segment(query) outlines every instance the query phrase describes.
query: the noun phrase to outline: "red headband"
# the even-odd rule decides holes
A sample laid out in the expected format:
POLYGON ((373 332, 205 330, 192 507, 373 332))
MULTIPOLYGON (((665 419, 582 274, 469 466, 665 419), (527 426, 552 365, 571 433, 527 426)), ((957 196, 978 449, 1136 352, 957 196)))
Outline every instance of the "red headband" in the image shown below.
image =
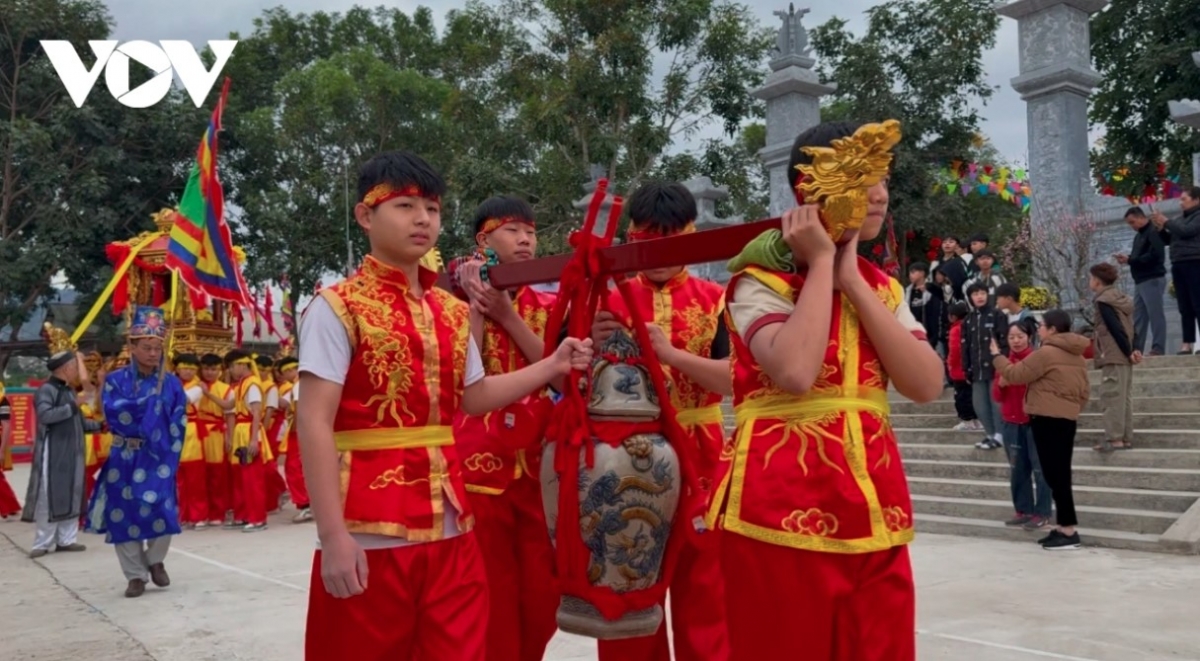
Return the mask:
POLYGON ((535 228, 535 223, 533 219, 517 216, 508 216, 497 218, 488 218, 480 227, 479 232, 487 234, 492 232, 499 228, 512 223, 520 223, 529 225, 535 228))
POLYGON ((409 185, 401 188, 397 188, 388 183, 383 183, 375 186, 364 196, 362 203, 373 209, 390 200, 400 197, 410 197, 428 199, 440 203, 440 198, 435 195, 429 195, 425 193, 416 185, 409 185))
POLYGON ((662 229, 650 228, 639 230, 629 229, 626 234, 626 240, 630 242, 644 241, 649 240, 693 233, 696 230, 694 222, 690 222, 677 231, 671 232, 664 232, 662 229))

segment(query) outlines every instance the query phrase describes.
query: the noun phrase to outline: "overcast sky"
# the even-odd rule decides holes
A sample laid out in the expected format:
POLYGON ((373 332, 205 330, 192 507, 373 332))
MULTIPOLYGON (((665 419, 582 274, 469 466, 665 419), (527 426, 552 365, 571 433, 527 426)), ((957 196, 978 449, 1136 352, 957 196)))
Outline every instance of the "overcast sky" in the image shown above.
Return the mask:
MULTIPOLYGON (((210 0, 106 0, 116 23, 115 38, 124 41, 134 39, 154 41, 165 39, 185 39, 198 46, 210 39, 225 38, 230 31, 238 31, 244 35, 252 32, 252 20, 267 8, 284 4, 293 12, 343 11, 357 4, 394 6, 409 13, 421 4, 430 7, 439 18, 448 10, 465 5, 465 0, 366 0, 359 2, 351 0, 210 0)), ((989 104, 983 108, 983 131, 1010 161, 1023 164, 1027 161, 1027 136, 1024 104, 1007 82, 1018 74, 1016 21, 1003 19, 995 48, 984 55, 989 84, 999 88, 989 104)), ((835 15, 848 20, 852 31, 860 34, 865 28, 864 10, 875 4, 877 0, 810 0, 795 3, 800 7, 811 6, 813 11, 803 20, 806 26, 813 27, 835 15)), ((774 27, 781 23, 771 12, 787 8, 786 0, 742 0, 752 6, 763 24, 774 27)))

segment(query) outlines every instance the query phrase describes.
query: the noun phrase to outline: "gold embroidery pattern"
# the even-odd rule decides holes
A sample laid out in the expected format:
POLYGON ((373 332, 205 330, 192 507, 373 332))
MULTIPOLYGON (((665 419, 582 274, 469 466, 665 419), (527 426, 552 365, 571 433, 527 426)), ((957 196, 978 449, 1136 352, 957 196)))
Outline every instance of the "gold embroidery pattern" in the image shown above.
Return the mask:
POLYGON ((895 506, 883 508, 884 519, 887 529, 892 532, 901 532, 912 528, 912 523, 910 518, 901 507, 895 506))
POLYGON ((478 472, 489 473, 495 472, 499 470, 503 467, 503 461, 499 458, 489 452, 473 454, 464 461, 464 465, 467 469, 478 472))
POLYGON ((795 510, 782 520, 781 525, 782 529, 789 532, 820 537, 827 537, 836 534, 839 527, 839 521, 833 514, 825 513, 817 508, 811 508, 807 510, 795 510))
POLYGON ((817 454, 822 463, 840 473, 845 471, 827 456, 825 443, 828 441, 843 446, 843 438, 826 430, 826 426, 835 425, 844 415, 838 411, 818 415, 797 417, 784 422, 780 422, 759 431, 755 435, 768 435, 778 431, 782 431, 781 439, 764 454, 764 471, 768 469, 771 459, 776 452, 786 446, 793 435, 799 439, 800 445, 797 460, 805 476, 810 473, 806 462, 810 443, 815 443, 817 454))
POLYGON ((407 486, 430 482, 433 477, 445 477, 444 474, 435 476, 432 473, 429 478, 420 478, 412 480, 405 479, 405 465, 400 465, 395 468, 386 470, 374 479, 369 487, 372 491, 386 488, 390 486, 407 486))
POLYGON ((373 385, 382 392, 370 398, 363 404, 368 407, 376 406, 376 422, 381 424, 388 415, 398 425, 404 425, 400 412, 406 413, 409 419, 415 417, 405 402, 405 396, 412 386, 414 374, 412 367, 413 359, 408 335, 395 332, 394 318, 398 295, 383 288, 377 280, 368 274, 345 282, 341 294, 354 310, 361 344, 365 348, 361 355, 373 385))

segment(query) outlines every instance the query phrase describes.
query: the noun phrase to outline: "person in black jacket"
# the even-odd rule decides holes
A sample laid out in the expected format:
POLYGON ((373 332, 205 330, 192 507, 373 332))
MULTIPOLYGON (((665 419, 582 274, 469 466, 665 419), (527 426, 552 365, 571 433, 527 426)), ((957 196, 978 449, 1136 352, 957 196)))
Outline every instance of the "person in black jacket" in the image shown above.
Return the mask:
POLYGON ((1182 194, 1180 200, 1184 212, 1181 218, 1168 220, 1161 212, 1154 211, 1151 219, 1156 228, 1164 233, 1164 243, 1170 246, 1171 270, 1182 321, 1183 349, 1180 353, 1191 354, 1195 348, 1197 315, 1200 315, 1200 186, 1193 186, 1182 194))
POLYGON ((1128 266, 1135 286, 1133 322, 1134 328, 1133 349, 1143 352, 1148 338, 1147 329, 1153 337, 1150 355, 1165 355, 1166 319, 1164 308, 1164 298, 1166 290, 1166 248, 1162 234, 1154 228, 1141 208, 1136 206, 1129 209, 1124 216, 1126 223, 1136 232, 1130 253, 1113 255, 1118 262, 1128 266))
POLYGON ((927 340, 941 355, 945 356, 945 344, 948 327, 945 297, 943 288, 929 280, 929 266, 922 262, 916 262, 910 265, 908 272, 910 285, 905 288, 905 299, 914 317, 925 329, 927 340))
POLYGON ((942 239, 941 247, 943 251, 942 260, 933 262, 931 266, 932 271, 940 273, 948 281, 951 288, 951 302, 964 301, 964 286, 969 276, 969 262, 971 258, 970 253, 963 252, 959 240, 950 234, 942 239))
POLYGON ((1006 313, 992 306, 986 286, 978 282, 969 286, 966 292, 973 309, 966 319, 962 335, 962 358, 965 375, 972 385, 973 402, 976 413, 984 428, 986 438, 975 446, 980 449, 996 449, 1003 446, 1002 431, 1003 421, 1000 405, 992 397, 992 382, 995 374, 991 358, 990 344, 994 339, 1003 353, 1007 352, 1007 336, 1008 322, 1006 313))

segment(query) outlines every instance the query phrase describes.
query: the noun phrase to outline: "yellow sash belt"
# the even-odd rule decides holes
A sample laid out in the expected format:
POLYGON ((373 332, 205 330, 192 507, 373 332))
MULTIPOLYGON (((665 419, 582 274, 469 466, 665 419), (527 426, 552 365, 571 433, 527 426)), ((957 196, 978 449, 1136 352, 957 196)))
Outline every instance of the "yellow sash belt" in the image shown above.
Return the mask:
POLYGON ((334 439, 338 451, 422 448, 445 446, 453 444, 452 427, 444 425, 432 426, 365 429, 334 432, 334 439))
POLYGON ((676 415, 676 419, 679 424, 684 427, 711 424, 724 424, 724 415, 720 404, 715 404, 698 408, 677 410, 676 415))
POLYGON ((736 422, 739 427, 758 419, 795 419, 820 418, 833 413, 870 412, 883 416, 890 414, 886 391, 874 388, 847 387, 841 389, 836 393, 827 392, 811 393, 801 396, 778 395, 747 400, 735 407, 736 422))

